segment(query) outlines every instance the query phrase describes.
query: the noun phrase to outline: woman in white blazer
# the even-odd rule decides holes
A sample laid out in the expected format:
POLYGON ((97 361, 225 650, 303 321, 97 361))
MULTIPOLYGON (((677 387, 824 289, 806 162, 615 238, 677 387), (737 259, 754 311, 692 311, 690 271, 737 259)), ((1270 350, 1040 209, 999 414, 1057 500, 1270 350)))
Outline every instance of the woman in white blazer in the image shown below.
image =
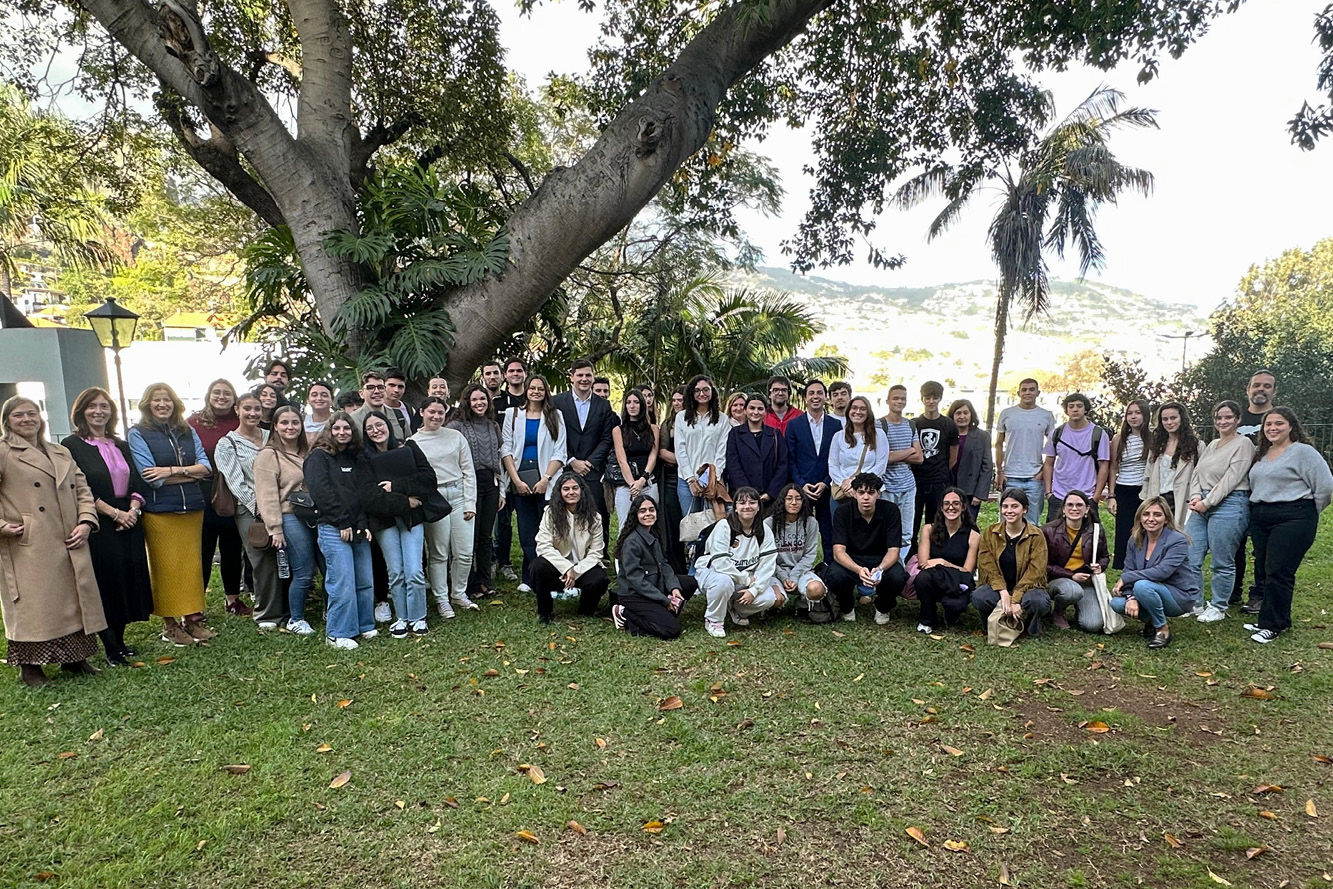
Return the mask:
POLYGON ((526 405, 521 408, 511 408, 504 413, 501 424, 502 441, 501 450, 506 497, 512 490, 523 556, 522 592, 532 592, 531 563, 536 555, 536 538, 543 509, 553 490, 552 482, 567 460, 567 436, 562 415, 554 406, 546 379, 535 375, 528 378, 526 385, 526 405))
POLYGON ((850 480, 862 471, 882 476, 887 467, 889 445, 882 429, 877 429, 872 407, 868 399, 857 395, 848 405, 843 433, 833 437, 829 451, 829 472, 833 497, 837 500, 851 499, 850 480))
POLYGON ((592 616, 609 587, 609 578, 601 564, 606 552, 600 515, 587 486, 575 472, 567 471, 560 475, 555 487, 557 494, 549 503, 541 519, 536 544, 537 555, 531 567, 540 623, 551 624, 553 612, 553 594, 563 590, 578 590, 578 612, 580 616, 592 616))
POLYGON ((720 477, 726 468, 726 447, 732 424, 719 410, 719 395, 710 378, 704 375, 696 375, 685 388, 686 407, 675 414, 674 427, 675 454, 678 464, 678 482, 677 493, 683 517, 705 508, 709 486, 720 477), (701 478, 699 472, 705 466, 713 466, 712 475, 701 478))

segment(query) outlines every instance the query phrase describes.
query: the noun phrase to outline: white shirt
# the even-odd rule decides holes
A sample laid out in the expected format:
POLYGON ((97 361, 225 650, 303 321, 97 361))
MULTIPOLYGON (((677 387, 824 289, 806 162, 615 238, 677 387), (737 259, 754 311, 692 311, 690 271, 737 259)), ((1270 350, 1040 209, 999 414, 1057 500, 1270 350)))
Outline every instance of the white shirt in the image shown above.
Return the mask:
POLYGON ((590 407, 592 395, 591 391, 586 398, 580 398, 576 391, 571 393, 573 397, 574 403, 579 420, 580 429, 586 428, 590 407))
POLYGON ((819 420, 816 420, 812 414, 807 411, 806 415, 810 428, 814 444, 816 455, 820 455, 822 447, 822 426, 827 414, 821 412, 819 420))

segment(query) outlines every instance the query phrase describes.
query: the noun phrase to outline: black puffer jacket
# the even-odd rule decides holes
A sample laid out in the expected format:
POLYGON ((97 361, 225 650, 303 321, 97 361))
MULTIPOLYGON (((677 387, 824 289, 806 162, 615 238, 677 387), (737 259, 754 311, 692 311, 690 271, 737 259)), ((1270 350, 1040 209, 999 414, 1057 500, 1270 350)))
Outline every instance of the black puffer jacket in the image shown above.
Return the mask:
POLYGON ((319 523, 340 530, 369 531, 369 523, 363 507, 360 493, 363 486, 370 478, 370 469, 365 457, 357 450, 347 447, 333 454, 319 448, 313 449, 304 462, 305 483, 319 510, 319 523))

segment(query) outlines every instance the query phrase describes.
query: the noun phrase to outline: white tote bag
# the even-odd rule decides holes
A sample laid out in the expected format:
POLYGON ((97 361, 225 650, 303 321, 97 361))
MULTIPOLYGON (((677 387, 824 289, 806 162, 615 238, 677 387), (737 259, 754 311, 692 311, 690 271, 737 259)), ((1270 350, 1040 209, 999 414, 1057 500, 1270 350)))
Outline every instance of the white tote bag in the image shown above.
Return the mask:
MULTIPOLYGON (((1115 611, 1111 606, 1111 598, 1104 572, 1092 573, 1092 583, 1097 598, 1103 621, 1103 634, 1115 634, 1125 627, 1125 621, 1122 615, 1115 611)), ((1092 548, 1092 554, 1088 564, 1095 564, 1097 560, 1097 555, 1101 526, 1099 522, 1093 525, 1092 548)))

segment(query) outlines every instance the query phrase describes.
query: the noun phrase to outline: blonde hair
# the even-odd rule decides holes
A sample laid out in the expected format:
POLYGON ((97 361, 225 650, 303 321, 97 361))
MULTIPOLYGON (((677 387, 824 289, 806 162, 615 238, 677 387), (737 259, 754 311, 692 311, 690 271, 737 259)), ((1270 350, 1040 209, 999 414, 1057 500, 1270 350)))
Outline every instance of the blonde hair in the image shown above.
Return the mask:
POLYGON ((140 418, 137 424, 140 428, 151 428, 158 423, 152 416, 151 407, 152 398, 158 391, 165 391, 169 396, 173 405, 173 413, 165 424, 179 432, 189 431, 189 427, 185 420, 185 406, 172 387, 164 382, 159 382, 148 385, 139 401, 140 418))
POLYGON ((1134 515, 1131 539, 1135 545, 1141 547, 1144 543, 1146 536, 1141 524, 1141 518, 1146 509, 1152 506, 1157 506, 1162 512, 1165 518, 1163 530, 1170 529, 1178 531, 1183 531, 1176 522, 1174 511, 1166 499, 1160 495, 1142 502, 1134 515))
POLYGON ((46 430, 45 420, 41 416, 41 405, 33 399, 25 396, 15 395, 6 400, 0 410, 0 441, 11 443, 20 437, 10 429, 10 417, 14 410, 21 404, 30 404, 37 409, 39 420, 38 441, 41 442, 45 438, 46 430))
POLYGON ((217 424, 217 416, 214 412, 211 402, 211 394, 214 388, 220 384, 225 386, 231 394, 232 400, 232 411, 235 415, 239 399, 237 391, 233 384, 225 378, 220 378, 211 382, 206 389, 203 408, 196 414, 200 422, 204 427, 215 428, 217 424))

